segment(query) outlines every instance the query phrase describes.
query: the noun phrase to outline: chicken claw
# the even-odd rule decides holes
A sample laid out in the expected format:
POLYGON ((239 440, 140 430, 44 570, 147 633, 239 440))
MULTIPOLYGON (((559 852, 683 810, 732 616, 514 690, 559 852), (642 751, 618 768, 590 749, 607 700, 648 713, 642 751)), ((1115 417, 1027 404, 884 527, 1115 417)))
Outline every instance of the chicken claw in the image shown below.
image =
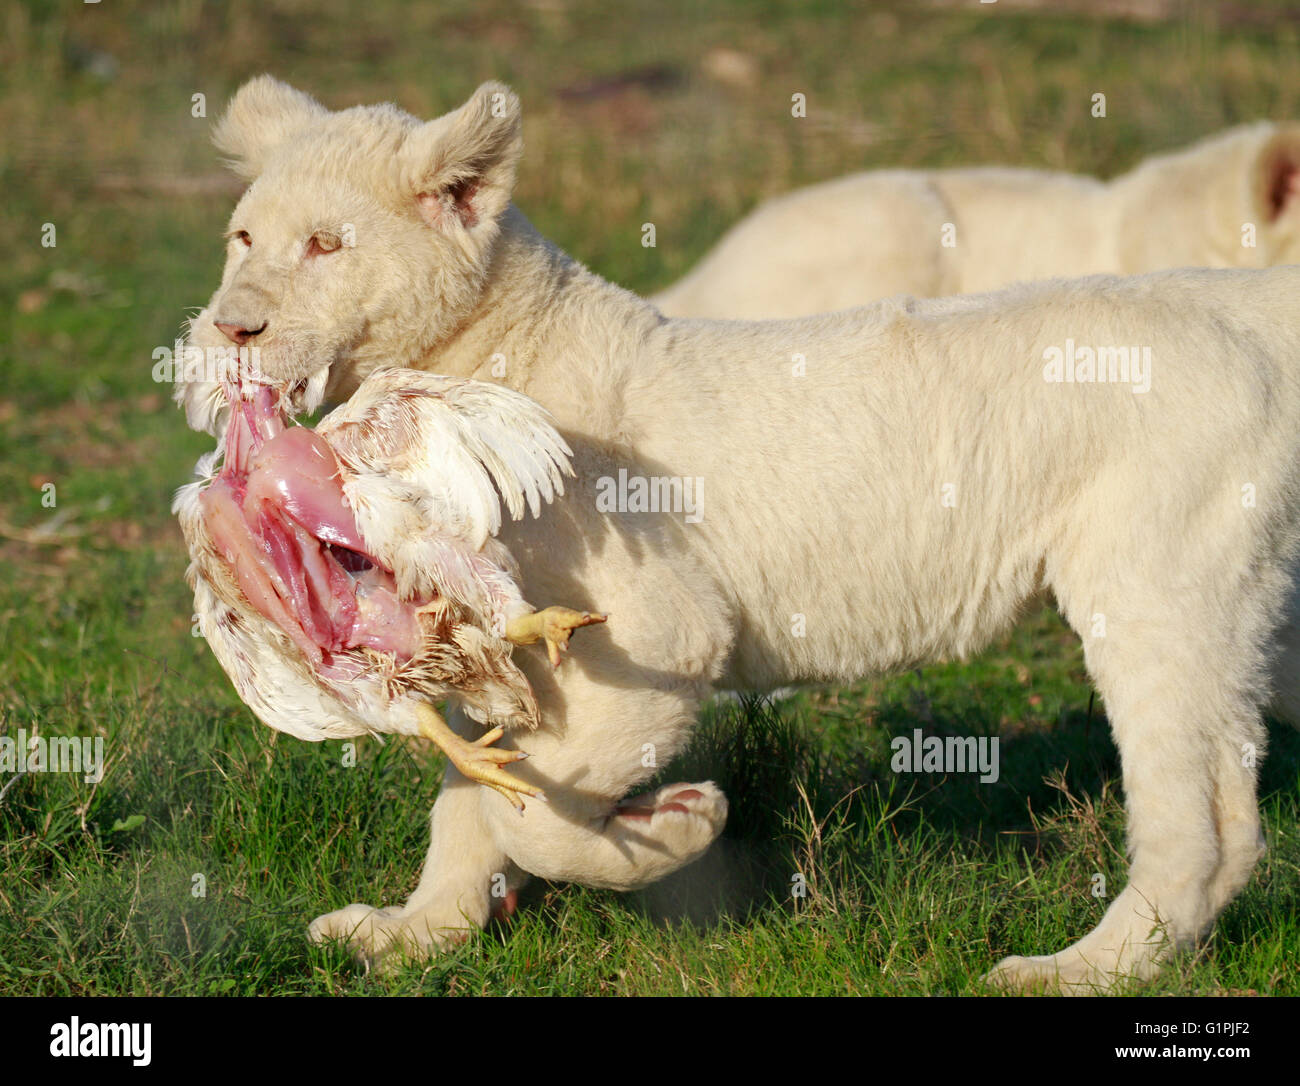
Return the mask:
POLYGON ((416 707, 420 733, 441 749, 464 776, 499 792, 522 814, 524 810, 523 795, 547 802, 542 790, 522 782, 499 767, 528 757, 524 751, 495 749, 492 745, 503 736, 503 728, 495 727, 476 741, 468 741, 454 732, 431 705, 420 701, 416 707))
POLYGON ((542 610, 519 616, 507 623, 505 637, 514 645, 531 645, 541 638, 546 641, 548 656, 553 667, 559 667, 562 652, 566 650, 573 630, 583 626, 606 622, 608 614, 579 611, 560 606, 551 606, 542 610))

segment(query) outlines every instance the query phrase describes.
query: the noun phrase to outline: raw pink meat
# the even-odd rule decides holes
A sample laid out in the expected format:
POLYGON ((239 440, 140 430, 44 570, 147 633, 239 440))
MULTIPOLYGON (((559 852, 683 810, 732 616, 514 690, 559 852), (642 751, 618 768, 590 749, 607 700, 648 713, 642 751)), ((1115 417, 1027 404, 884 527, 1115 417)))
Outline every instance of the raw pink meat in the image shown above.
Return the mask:
POLYGON ((370 555, 343 493, 340 466, 328 443, 308 428, 286 427, 269 388, 257 386, 252 400, 244 399, 237 387, 227 389, 232 407, 221 474, 200 498, 205 528, 252 608, 282 629, 320 673, 341 679, 356 672, 334 654, 363 646, 391 654, 400 661, 410 659, 420 647, 419 601, 400 600, 392 574, 370 555))

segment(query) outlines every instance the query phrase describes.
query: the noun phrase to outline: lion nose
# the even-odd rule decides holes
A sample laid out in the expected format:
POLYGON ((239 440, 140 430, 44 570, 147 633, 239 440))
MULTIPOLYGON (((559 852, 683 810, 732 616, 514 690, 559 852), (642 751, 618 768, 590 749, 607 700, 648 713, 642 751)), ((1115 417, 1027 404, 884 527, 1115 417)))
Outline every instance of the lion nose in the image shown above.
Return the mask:
POLYGON ((252 329, 247 328, 238 323, 214 321, 215 326, 230 340, 237 345, 243 346, 252 338, 265 331, 268 322, 263 322, 260 327, 252 329))

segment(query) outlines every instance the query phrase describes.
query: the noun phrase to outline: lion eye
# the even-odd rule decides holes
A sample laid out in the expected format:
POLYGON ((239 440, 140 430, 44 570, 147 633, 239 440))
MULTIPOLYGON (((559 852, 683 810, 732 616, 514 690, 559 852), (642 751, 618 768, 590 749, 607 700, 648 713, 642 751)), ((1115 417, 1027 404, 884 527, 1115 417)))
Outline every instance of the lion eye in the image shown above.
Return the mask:
POLYGON ((337 252, 341 246, 341 241, 337 236, 329 234, 314 234, 308 244, 306 255, 309 258, 337 252))

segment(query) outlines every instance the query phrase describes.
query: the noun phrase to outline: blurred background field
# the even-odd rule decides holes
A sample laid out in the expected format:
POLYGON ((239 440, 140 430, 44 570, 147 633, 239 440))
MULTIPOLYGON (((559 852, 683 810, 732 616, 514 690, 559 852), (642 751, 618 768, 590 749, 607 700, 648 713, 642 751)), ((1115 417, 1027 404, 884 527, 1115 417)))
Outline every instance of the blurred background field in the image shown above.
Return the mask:
MULTIPOLYGON (((167 506, 209 440, 190 433, 150 368, 218 282, 223 225, 240 190, 207 143, 210 124, 242 80, 266 70, 335 106, 389 100, 422 117, 452 109, 484 78, 508 81, 524 100, 526 150, 515 200, 544 233, 608 278, 647 293, 680 276, 736 219, 766 197, 859 168, 1001 163, 1115 175, 1144 157, 1244 120, 1300 118, 1300 3, 1010 0, 840 4, 821 0, 661 0, 613 5, 574 0, 401 3, 16 0, 0 13, 0 501, 0 733, 105 735, 111 767, 98 786, 60 774, 0 777, 0 993, 966 993, 1003 953, 1054 951, 1093 924, 1107 902, 1089 894, 1094 872, 1123 885, 1118 765, 1074 639, 1050 610, 1035 614, 980 659, 764 705, 718 706, 675 777, 718 779, 734 800, 729 830, 714 854, 684 876, 641 896, 534 886, 511 930, 495 929, 444 959, 382 980, 361 977, 340 950, 309 948, 303 936, 312 916, 352 901, 394 903, 415 885, 439 763, 416 745, 362 743, 356 768, 341 766, 341 746, 276 739, 242 707, 191 625, 183 548, 167 506), (889 738, 920 727, 934 734, 1001 733, 1003 772, 997 785, 889 772, 889 738), (1093 93, 1107 94, 1107 118, 1089 114, 1093 93), (807 95, 807 118, 790 116, 793 93, 807 95), (641 247, 644 222, 656 224, 657 247, 641 247), (793 875, 806 877, 808 896, 791 896, 793 875)), ((1204 950, 1142 991, 1300 993, 1300 740, 1277 727, 1262 787, 1272 853, 1204 950)))

